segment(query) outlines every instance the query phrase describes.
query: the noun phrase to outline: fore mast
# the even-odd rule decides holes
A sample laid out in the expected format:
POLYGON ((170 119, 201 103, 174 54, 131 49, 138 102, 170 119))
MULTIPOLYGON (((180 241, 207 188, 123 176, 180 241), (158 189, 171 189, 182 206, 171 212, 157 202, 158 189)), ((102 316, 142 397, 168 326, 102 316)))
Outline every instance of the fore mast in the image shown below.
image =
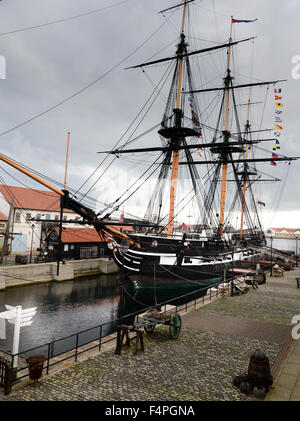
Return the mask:
MULTIPOLYGON (((182 125, 183 112, 180 107, 181 103, 182 78, 183 72, 183 54, 187 52, 186 47, 184 29, 185 31, 185 21, 186 17, 187 1, 185 0, 182 20, 181 35, 181 40, 176 53, 178 57, 179 64, 178 75, 177 88, 176 107, 174 110, 175 117, 174 120, 174 127, 178 129, 178 134, 180 133, 180 129, 182 125)), ((170 197, 170 204, 169 217, 167 229, 167 233, 168 237, 172 237, 173 232, 174 220, 174 212, 178 178, 179 158, 179 150, 175 148, 182 143, 183 138, 179 136, 175 136, 172 140, 174 145, 172 160, 172 172, 171 176, 170 197)))

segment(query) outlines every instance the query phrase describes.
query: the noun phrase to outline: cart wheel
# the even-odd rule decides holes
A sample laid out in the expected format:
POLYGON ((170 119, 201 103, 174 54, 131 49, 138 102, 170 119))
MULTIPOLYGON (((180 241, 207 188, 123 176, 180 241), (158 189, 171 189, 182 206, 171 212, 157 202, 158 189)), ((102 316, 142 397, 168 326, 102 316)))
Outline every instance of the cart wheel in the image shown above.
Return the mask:
POLYGON ((155 327, 155 323, 151 323, 144 325, 144 328, 145 332, 149 334, 153 332, 155 327))
POLYGON ((169 329, 170 336, 173 340, 174 339, 178 338, 179 335, 181 330, 181 318, 179 314, 174 314, 171 319, 169 329))

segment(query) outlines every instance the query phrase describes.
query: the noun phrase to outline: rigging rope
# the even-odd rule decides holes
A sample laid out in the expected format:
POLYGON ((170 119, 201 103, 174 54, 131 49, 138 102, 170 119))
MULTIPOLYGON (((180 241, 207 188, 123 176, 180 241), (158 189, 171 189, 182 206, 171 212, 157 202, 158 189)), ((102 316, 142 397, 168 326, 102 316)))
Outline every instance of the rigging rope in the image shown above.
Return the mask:
MULTIPOLYGON (((155 165, 159 158, 160 159, 162 155, 161 153, 154 162, 155 163, 152 163, 150 167, 145 170, 143 174, 129 187, 126 190, 120 197, 113 202, 110 206, 111 207, 119 201, 137 182, 141 180, 144 175, 155 165)), ((154 169, 147 177, 142 183, 142 184, 135 189, 131 194, 120 203, 118 203, 117 208, 118 208, 124 204, 132 195, 136 193, 136 192, 154 173, 157 169, 157 167, 154 168, 154 169)), ((101 213, 105 212, 102 209, 101 213)))
MULTIPOLYGON (((145 118, 153 104, 157 98, 162 88, 166 82, 168 76, 167 72, 171 65, 170 65, 164 73, 157 86, 153 91, 133 121, 126 130, 120 138, 114 145, 113 149, 115 149, 126 134, 133 125, 137 120, 144 110, 150 101, 157 89, 159 91, 149 106, 144 115, 139 122, 127 141, 122 147, 123 148, 128 144, 130 139, 136 131, 142 122, 145 118), (162 85, 160 89, 159 88, 160 82, 162 85), (164 82, 162 81, 166 78, 164 82)), ((93 184, 87 191, 83 196, 81 201, 89 191, 95 186, 117 158, 118 157, 114 157, 114 158, 93 184)), ((77 192, 82 189, 82 188, 88 181, 96 172, 105 161, 109 155, 107 155, 87 179, 79 188, 77 192)))
POLYGON ((129 54, 119 62, 114 65, 101 75, 91 82, 64 99, 40 113, 2 132, 0 132, 0 137, 11 132, 31 122, 48 113, 66 103, 79 95, 91 87, 104 78, 114 70, 119 67, 138 51, 141 48, 164 26, 165 22, 164 22, 160 26, 137 47, 129 54))
POLYGON ((93 10, 69 17, 60 19, 55 21, 48 22, 43 24, 36 25, 10 31, 0 33, 0 36, 3 36, 12 34, 40 28, 64 22, 69 21, 93 14, 98 13, 105 10, 116 7, 129 1, 130 0, 123 0, 123 1, 113 4, 112 5, 93 10))
POLYGON ((270 224, 271 224, 275 214, 276 213, 279 206, 281 199, 282 201, 283 194, 282 194, 286 184, 288 177, 289 171, 291 166, 290 162, 287 166, 287 167, 283 182, 282 181, 281 186, 277 196, 274 197, 274 205, 273 211, 269 217, 269 221, 268 225, 270 226, 270 224))

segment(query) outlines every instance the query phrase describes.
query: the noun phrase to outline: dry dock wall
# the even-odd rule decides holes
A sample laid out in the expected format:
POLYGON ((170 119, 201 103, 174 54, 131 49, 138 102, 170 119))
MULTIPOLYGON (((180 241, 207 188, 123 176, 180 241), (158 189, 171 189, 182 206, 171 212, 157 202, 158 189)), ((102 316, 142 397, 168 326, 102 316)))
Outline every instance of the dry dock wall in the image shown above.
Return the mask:
POLYGON ((39 283, 43 282, 71 280, 77 277, 98 274, 112 274, 118 272, 118 268, 114 262, 115 261, 105 258, 101 258, 97 259, 89 259, 68 261, 59 265, 59 274, 57 277, 57 262, 45 263, 9 266, 4 266, 0 268, 0 290, 3 290, 9 287, 16 286, 26 285, 34 283, 39 283))

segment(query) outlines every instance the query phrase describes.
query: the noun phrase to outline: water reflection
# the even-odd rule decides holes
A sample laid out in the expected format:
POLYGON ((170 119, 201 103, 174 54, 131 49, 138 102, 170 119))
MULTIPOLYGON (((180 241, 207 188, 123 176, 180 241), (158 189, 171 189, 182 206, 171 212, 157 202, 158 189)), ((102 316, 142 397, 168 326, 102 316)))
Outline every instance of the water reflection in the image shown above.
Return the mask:
POLYGON ((134 321, 134 316, 125 317, 126 315, 130 315, 138 312, 141 313, 147 308, 158 304, 167 303, 178 306, 186 303, 202 296, 206 294, 206 290, 194 284, 193 285, 189 284, 185 287, 177 287, 171 286, 168 288, 156 288, 148 287, 135 289, 129 279, 121 279, 120 305, 119 306, 118 317, 121 321, 122 324, 131 325, 134 321))
MULTIPOLYGON (((0 311, 5 311, 5 303, 13 306, 20 305, 24 308, 37 307, 37 313, 34 317, 32 325, 21 328, 20 345, 20 351, 32 348, 53 341, 106 322, 116 319, 119 301, 119 288, 118 277, 105 275, 83 278, 59 283, 55 282, 11 288, 0 292, 0 311)), ((0 340, 0 349, 12 350, 13 326, 6 322, 6 340, 0 340)), ((115 326, 108 327, 111 331, 115 326)))
MULTIPOLYGON (((26 351, 36 347, 41 348, 34 350, 34 354, 41 353, 47 356, 48 348, 40 346, 54 341, 58 341, 50 348, 50 355, 54 356, 73 348, 76 344, 76 335, 67 339, 59 340, 88 329, 78 337, 78 346, 100 338, 100 334, 104 336, 116 331, 118 320, 123 324, 132 324, 135 316, 123 317, 136 312, 143 312, 145 308, 158 303, 169 301, 184 294, 193 293, 185 298, 178 298, 171 304, 178 305, 203 295, 196 287, 190 285, 186 288, 153 289, 149 288, 135 289, 128 278, 122 279, 120 291, 119 275, 106 275, 81 278, 70 281, 49 283, 10 288, 0 293, 0 311, 5 311, 5 303, 13 306, 20 305, 24 308, 37 307, 37 313, 34 317, 32 325, 21 328, 20 345, 20 352, 26 351), (99 325, 106 323, 101 332, 99 325)), ((12 351, 13 325, 6 323, 7 340, 0 340, 0 349, 12 351)), ((30 353, 22 355, 27 358, 30 353)))

